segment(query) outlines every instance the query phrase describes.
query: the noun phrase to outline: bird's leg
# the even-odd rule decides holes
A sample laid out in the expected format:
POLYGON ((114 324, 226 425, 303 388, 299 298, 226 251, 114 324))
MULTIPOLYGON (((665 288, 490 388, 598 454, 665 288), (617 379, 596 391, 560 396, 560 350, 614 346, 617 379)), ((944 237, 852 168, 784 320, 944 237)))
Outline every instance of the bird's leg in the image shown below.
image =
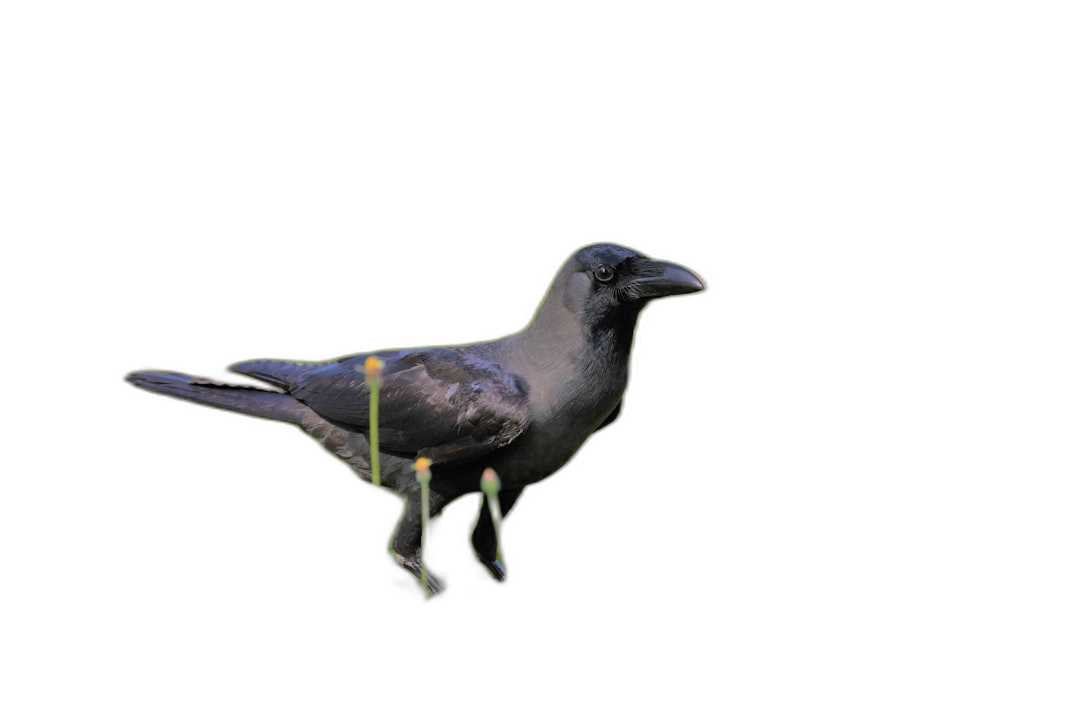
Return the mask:
MULTIPOLYGON (((486 496, 481 495, 481 509, 472 536, 472 543, 478 559, 489 571, 496 580, 503 581, 506 575, 506 569, 497 558, 497 542, 491 514, 486 496)), ((509 512, 522 493, 522 488, 501 490, 498 495, 501 513, 505 517, 509 512)))
MULTIPOLYGON (((391 549, 398 563, 421 581, 425 574, 421 552, 422 525, 421 520, 421 503, 419 489, 407 495, 405 510, 396 530, 391 543, 391 549)), ((436 516, 446 504, 446 500, 439 494, 433 491, 429 495, 429 509, 431 518, 436 516)), ((425 588, 433 594, 439 593, 443 588, 440 581, 429 572, 426 572, 427 584, 425 588)))

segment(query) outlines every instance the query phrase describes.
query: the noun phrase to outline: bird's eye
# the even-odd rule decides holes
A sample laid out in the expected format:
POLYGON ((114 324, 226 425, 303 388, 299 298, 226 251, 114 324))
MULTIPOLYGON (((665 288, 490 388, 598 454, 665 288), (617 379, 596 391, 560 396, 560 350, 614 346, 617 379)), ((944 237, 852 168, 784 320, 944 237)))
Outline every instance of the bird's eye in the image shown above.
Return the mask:
POLYGON ((615 274, 614 269, 607 265, 600 265, 594 270, 593 274, 596 280, 605 283, 611 281, 615 274))

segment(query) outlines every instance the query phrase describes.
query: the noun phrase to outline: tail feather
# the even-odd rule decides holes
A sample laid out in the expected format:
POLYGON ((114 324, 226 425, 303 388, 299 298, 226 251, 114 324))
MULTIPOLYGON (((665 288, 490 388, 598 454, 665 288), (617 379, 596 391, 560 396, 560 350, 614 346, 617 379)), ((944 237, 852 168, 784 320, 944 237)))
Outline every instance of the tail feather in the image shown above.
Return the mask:
POLYGON ((316 368, 329 363, 296 362, 283 360, 262 359, 235 363, 229 367, 230 371, 237 372, 268 383, 288 391, 295 381, 310 373, 316 368))
POLYGON ((144 371, 129 374, 125 379, 141 389, 195 402, 201 404, 269 419, 299 423, 305 413, 305 407, 299 401, 284 393, 248 386, 226 384, 178 373, 155 371, 144 371))

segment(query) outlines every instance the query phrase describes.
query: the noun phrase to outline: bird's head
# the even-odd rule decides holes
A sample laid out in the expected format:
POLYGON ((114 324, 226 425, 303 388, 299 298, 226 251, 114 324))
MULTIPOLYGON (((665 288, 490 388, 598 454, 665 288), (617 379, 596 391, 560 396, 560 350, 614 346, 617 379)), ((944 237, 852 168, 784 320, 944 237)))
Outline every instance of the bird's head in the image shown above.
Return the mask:
POLYGON ((677 264, 654 260, 626 247, 610 244, 598 244, 582 248, 569 260, 559 278, 564 284, 564 301, 574 310, 596 317, 618 315, 628 311, 635 314, 650 300, 668 296, 698 292, 704 289, 704 282, 691 271, 677 264))
POLYGON ((583 248, 573 255, 560 270, 532 322, 523 335, 532 345, 530 352, 545 356, 549 353, 564 353, 568 347, 610 348, 624 358, 628 355, 640 310, 651 300, 674 295, 698 292, 704 289, 704 282, 690 270, 675 264, 651 259, 629 248, 611 244, 598 244, 583 248), (587 345, 578 345, 584 339, 587 345))
POLYGON ((555 301, 580 318, 581 326, 592 331, 593 336, 605 335, 617 339, 617 344, 622 345, 630 342, 639 311, 651 300, 678 295, 687 295, 705 290, 705 285, 700 276, 677 264, 649 258, 633 249, 621 245, 599 244, 581 248, 568 260, 555 281, 549 301, 555 301))

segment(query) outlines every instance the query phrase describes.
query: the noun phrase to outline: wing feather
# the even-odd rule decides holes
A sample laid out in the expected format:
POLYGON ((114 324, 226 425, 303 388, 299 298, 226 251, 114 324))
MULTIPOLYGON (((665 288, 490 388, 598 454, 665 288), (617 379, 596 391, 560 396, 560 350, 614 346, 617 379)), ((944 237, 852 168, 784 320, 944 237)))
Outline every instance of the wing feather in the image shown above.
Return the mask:
MULTIPOLYGON (((499 365, 464 348, 375 353, 384 361, 379 407, 380 444, 383 449, 427 456, 437 462, 461 461, 485 454, 508 444, 523 432, 528 423, 528 405, 524 383, 499 365)), ((294 373, 289 378, 287 392, 325 418, 366 432, 370 425, 370 396, 363 365, 368 355, 356 355, 294 373)))

